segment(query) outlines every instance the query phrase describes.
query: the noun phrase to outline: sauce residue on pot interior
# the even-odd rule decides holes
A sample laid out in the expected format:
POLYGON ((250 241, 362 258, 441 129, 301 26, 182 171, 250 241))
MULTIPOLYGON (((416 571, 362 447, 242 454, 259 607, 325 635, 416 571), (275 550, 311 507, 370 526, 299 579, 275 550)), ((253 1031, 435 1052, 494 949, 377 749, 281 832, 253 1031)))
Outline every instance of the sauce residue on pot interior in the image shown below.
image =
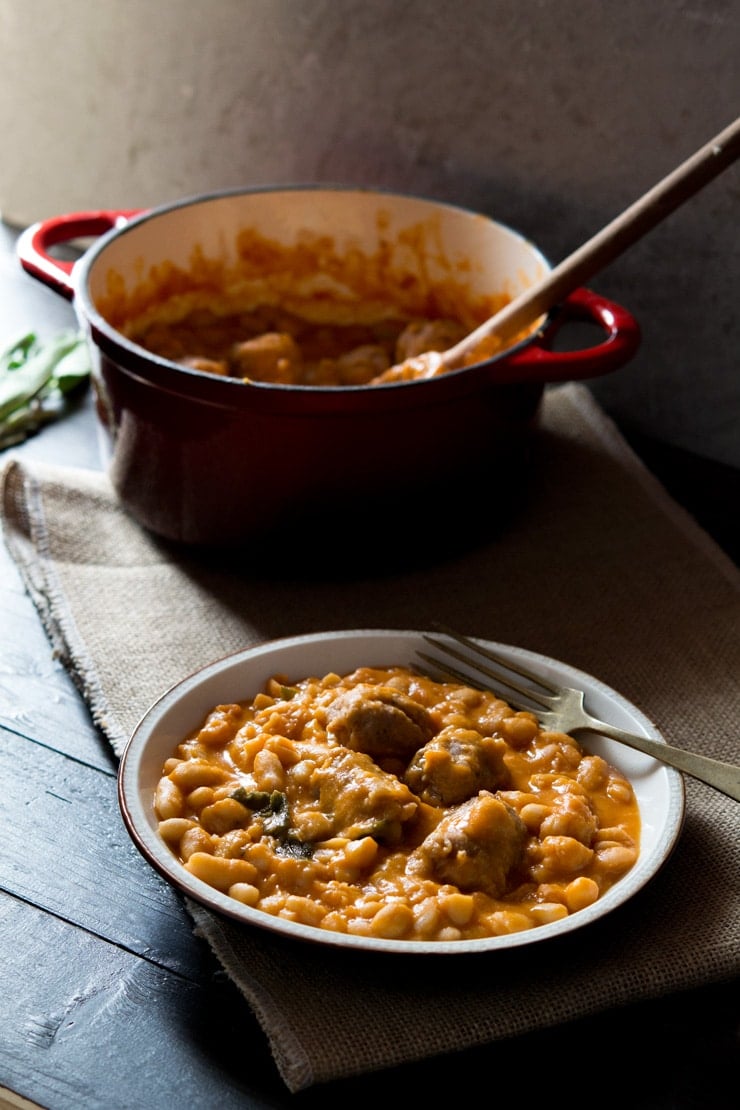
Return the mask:
MULTIPOLYGON (((429 220, 390 239, 379 236, 379 248, 371 254, 355 246, 340 250, 331 237, 305 233, 290 247, 267 238, 252 228, 242 229, 236 240, 236 257, 231 262, 210 258, 196 245, 186 269, 165 260, 153 265, 132 291, 114 270, 107 274, 107 290, 97 305, 107 321, 153 354, 198 371, 250 381, 317 386, 365 385, 394 379, 395 369, 427 351, 445 351, 511 300, 509 294, 472 295, 469 262, 450 263, 436 245, 429 220)), ((502 348, 489 345, 469 362, 491 357, 502 348)))

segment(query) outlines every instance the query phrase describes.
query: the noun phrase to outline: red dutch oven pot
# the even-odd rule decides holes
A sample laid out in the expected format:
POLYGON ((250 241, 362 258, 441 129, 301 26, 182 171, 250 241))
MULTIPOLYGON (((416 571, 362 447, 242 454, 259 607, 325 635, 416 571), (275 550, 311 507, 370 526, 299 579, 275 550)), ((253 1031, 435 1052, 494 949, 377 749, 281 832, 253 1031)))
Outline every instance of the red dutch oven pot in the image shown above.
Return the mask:
POLYGON ((93 384, 111 480, 121 502, 141 525, 164 539, 210 547, 288 544, 297 561, 315 544, 345 552, 349 563, 356 562, 359 546, 401 549, 412 534, 435 546, 445 526, 466 530, 465 516, 494 514, 515 486, 546 383, 593 378, 617 370, 633 356, 641 340, 637 322, 627 310, 585 288, 577 290, 526 339, 491 359, 426 380, 360 386, 318 387, 237 381, 192 370, 149 353, 111 322, 111 289, 121 289, 124 299, 164 268, 187 274, 194 256, 216 259, 233 273, 239 236, 246 229, 257 229, 262 237, 289 247, 308 235, 358 259, 386 258, 394 273, 408 269, 411 281, 441 281, 463 276, 472 296, 505 292, 512 297, 551 269, 541 252, 520 234, 490 218, 452 205, 383 191, 321 186, 226 191, 142 212, 110 211, 71 214, 45 220, 22 233, 17 251, 25 271, 73 302, 93 356, 93 384), (594 323, 603 334, 596 345, 572 351, 553 351, 553 339, 567 321, 594 323), (96 240, 75 264, 54 259, 53 247, 83 238, 96 240))

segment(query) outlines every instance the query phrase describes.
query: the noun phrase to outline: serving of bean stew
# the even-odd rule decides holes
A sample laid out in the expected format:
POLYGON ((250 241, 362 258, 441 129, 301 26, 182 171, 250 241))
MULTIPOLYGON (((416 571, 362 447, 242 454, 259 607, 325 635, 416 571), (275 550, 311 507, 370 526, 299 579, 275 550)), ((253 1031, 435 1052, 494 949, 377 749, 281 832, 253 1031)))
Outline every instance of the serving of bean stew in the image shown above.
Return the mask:
POLYGON ((594 903, 635 864, 639 852, 640 814, 630 781, 598 755, 589 754, 568 734, 543 730, 530 712, 516 712, 497 696, 456 683, 436 681, 399 665, 294 680, 275 675, 252 700, 215 706, 200 727, 184 739, 164 765, 153 799, 160 834, 190 874, 249 907, 322 930, 413 942, 468 940, 518 932, 558 920, 594 903))

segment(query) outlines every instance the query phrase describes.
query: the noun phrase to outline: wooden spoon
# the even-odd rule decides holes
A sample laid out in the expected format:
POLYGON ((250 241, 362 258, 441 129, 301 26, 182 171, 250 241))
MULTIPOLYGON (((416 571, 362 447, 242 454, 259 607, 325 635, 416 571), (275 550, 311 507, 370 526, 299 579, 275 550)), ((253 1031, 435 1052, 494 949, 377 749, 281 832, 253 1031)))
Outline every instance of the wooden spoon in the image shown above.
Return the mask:
POLYGON ((524 331, 552 309, 566 296, 587 281, 730 165, 740 156, 740 121, 739 117, 584 244, 548 273, 544 279, 525 291, 453 347, 443 352, 428 352, 407 361, 405 377, 430 377, 463 366, 480 343, 494 336, 504 344, 524 331))

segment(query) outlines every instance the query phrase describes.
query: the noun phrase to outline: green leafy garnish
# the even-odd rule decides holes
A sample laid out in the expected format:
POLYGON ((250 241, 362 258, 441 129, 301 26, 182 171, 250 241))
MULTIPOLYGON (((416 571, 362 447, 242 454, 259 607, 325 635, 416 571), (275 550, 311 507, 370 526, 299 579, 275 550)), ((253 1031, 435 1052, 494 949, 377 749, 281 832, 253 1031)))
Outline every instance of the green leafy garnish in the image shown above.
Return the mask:
POLYGON ((289 827, 289 810, 287 796, 279 791, 268 792, 264 791, 247 791, 243 787, 239 787, 229 796, 258 815, 262 821, 265 833, 281 838, 286 837, 289 827))
POLYGON ((309 843, 302 841, 290 832, 290 816, 287 796, 279 791, 248 791, 243 787, 239 787, 229 796, 254 813, 261 819, 264 833, 275 838, 278 842, 278 853, 299 858, 310 858, 313 852, 313 846, 309 843))
POLYGON ((34 333, 27 333, 0 354, 0 450, 19 444, 45 424, 62 416, 66 410, 68 396, 88 381, 90 373, 90 362, 85 340, 79 332, 67 331, 47 341, 40 341, 34 333))
POLYGON ((270 803, 271 794, 265 791, 248 791, 243 787, 239 787, 229 796, 251 811, 258 812, 268 807, 270 803))

